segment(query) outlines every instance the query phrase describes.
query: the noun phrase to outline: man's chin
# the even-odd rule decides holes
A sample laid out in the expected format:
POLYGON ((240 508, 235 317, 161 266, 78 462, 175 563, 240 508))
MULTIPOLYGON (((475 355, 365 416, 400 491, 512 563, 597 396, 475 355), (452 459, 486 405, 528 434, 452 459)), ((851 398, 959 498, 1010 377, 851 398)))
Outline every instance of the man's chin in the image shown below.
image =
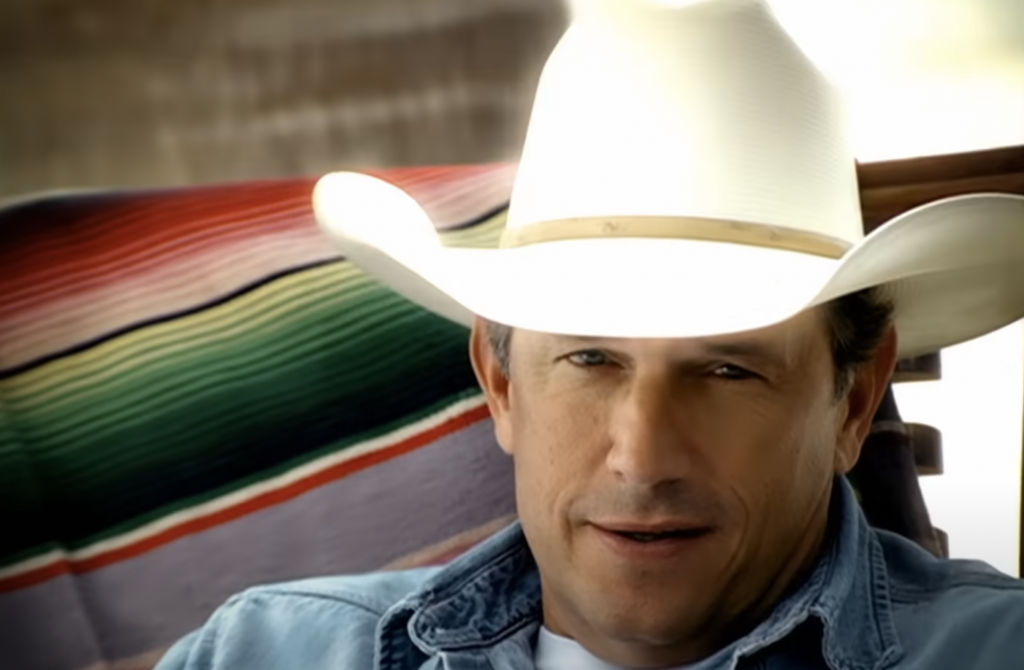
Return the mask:
POLYGON ((702 613, 711 611, 703 601, 680 593, 676 597, 668 598, 665 589, 655 593, 614 593, 602 588, 597 601, 594 592, 584 605, 583 615, 587 617, 589 626, 603 636, 624 644, 647 645, 653 647, 673 647, 692 637, 693 633, 706 628, 709 618, 702 613))
MULTIPOLYGON (((714 650, 700 648, 694 641, 703 640, 699 632, 702 628, 699 622, 693 620, 691 612, 667 611, 648 611, 639 613, 632 609, 625 615, 620 611, 607 610, 605 617, 595 611, 591 624, 597 649, 585 644, 590 652, 607 662, 625 667, 671 667, 684 665, 704 658, 714 650)), ((613 607, 610 602, 603 607, 613 607)))

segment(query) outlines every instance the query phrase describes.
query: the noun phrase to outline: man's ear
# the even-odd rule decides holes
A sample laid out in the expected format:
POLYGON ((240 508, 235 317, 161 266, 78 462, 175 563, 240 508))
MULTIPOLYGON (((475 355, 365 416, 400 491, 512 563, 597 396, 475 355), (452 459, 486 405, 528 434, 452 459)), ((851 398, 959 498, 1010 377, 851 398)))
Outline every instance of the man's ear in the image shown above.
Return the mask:
POLYGON ((853 468, 859 458, 862 445, 870 432, 874 416, 886 393, 896 364, 897 348, 897 335, 894 327, 890 327, 883 337, 872 358, 856 368, 851 384, 846 396, 842 401, 845 405, 845 414, 840 430, 834 465, 835 473, 845 474, 853 468))
POLYGON ((512 437, 510 407, 511 403, 510 392, 511 381, 506 376, 489 340, 486 321, 480 317, 476 317, 471 333, 470 344, 470 358, 477 380, 483 391, 495 426, 495 436, 502 449, 508 454, 512 454, 512 437))

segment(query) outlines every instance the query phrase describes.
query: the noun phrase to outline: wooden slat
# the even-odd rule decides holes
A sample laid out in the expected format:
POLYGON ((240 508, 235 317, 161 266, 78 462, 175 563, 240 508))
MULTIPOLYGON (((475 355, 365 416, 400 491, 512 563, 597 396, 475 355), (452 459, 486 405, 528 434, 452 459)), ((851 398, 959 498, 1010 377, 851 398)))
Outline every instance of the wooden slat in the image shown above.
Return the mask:
POLYGON ((989 192, 1014 193, 1024 194, 1024 172, 1011 174, 993 175, 947 181, 912 184, 878 188, 862 192, 862 204, 866 230, 870 231, 894 217, 915 207, 937 200, 953 196, 989 192))
POLYGON ((1024 147, 1012 146, 988 150, 967 153, 858 164, 858 178, 862 191, 908 184, 913 185, 928 182, 942 182, 993 175, 1001 175, 1024 172, 1024 147))
POLYGON ((880 163, 858 165, 858 176, 865 231, 869 232, 896 216, 920 205, 943 198, 974 193, 993 192, 1024 194, 1024 145, 999 149, 963 154, 929 157, 880 163))
POLYGON ((941 355, 939 351, 934 353, 898 361, 892 377, 892 383, 901 383, 927 381, 936 381, 941 379, 941 355))
MULTIPOLYGON (((912 208, 937 199, 978 192, 998 192, 1024 194, 1024 145, 962 154, 928 157, 869 164, 857 165, 865 232, 869 232, 896 216, 912 208)), ((1020 476, 1020 492, 1019 575, 1024 576, 1024 443, 1022 443, 1022 464, 1020 476)), ((941 441, 939 441, 936 463, 918 462, 919 472, 926 475, 929 470, 941 472, 941 441)), ((948 556, 948 539, 942 531, 936 529, 944 554, 948 556)), ((920 453, 915 449, 916 460, 928 461, 926 449, 920 453)))
POLYGON ((924 424, 907 422, 906 426, 908 430, 914 453, 915 464, 919 476, 926 476, 941 475, 944 469, 943 462, 942 436, 940 431, 934 427, 924 424))

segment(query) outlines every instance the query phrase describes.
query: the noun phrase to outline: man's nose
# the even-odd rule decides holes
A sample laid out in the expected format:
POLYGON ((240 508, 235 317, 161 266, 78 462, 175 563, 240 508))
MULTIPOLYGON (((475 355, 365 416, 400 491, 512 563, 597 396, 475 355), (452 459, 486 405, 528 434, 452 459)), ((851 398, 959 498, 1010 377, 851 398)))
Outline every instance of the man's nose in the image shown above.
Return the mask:
POLYGON ((692 465, 693 451, 687 437, 685 411, 678 399, 678 391, 665 376, 636 376, 628 391, 613 408, 610 427, 611 446, 606 458, 606 464, 610 471, 624 483, 647 486, 684 478, 692 465))

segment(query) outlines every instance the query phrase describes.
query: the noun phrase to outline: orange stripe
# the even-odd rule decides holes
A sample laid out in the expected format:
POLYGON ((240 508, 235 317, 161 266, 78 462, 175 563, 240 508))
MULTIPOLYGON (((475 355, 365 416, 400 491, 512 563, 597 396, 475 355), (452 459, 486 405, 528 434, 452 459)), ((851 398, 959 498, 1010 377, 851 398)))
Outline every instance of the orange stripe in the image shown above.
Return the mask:
POLYGON ((267 492, 224 509, 185 522, 133 543, 85 559, 73 560, 62 558, 52 563, 0 581, 0 594, 39 584, 65 574, 85 574, 145 554, 184 537, 206 531, 264 509, 284 503, 315 489, 360 471, 404 455, 489 417, 489 410, 485 404, 452 418, 437 426, 412 436, 394 445, 339 463, 279 489, 267 492))

